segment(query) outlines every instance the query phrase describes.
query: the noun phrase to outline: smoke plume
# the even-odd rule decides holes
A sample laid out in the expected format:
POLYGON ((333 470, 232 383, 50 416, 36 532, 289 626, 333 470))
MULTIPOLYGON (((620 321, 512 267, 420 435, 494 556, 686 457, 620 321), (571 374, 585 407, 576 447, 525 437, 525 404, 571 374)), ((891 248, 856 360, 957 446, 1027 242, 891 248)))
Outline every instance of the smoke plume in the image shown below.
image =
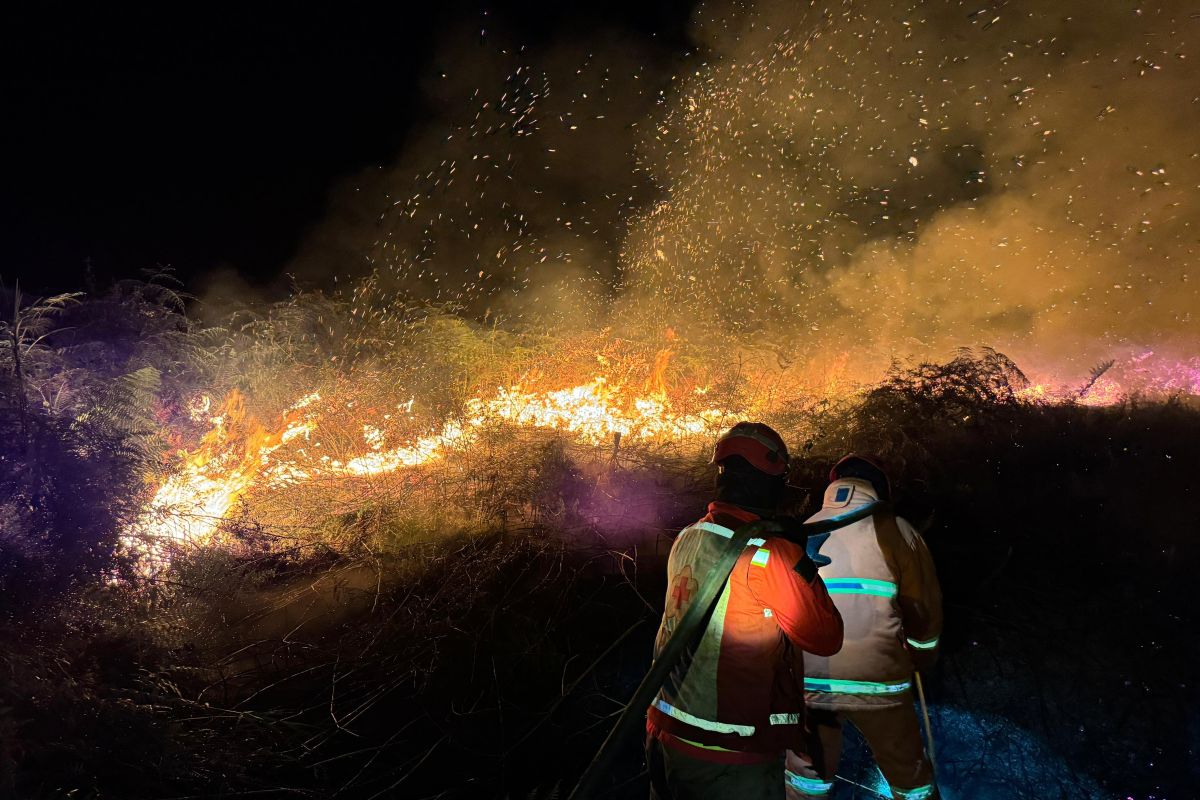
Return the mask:
POLYGON ((611 324, 630 333, 673 325, 685 336, 764 342, 796 359, 850 351, 863 361, 939 354, 954 346, 993 345, 1027 362, 1083 370, 1104 357, 1154 350, 1194 355, 1200 290, 1189 274, 1200 244, 1200 76, 1188 41, 1200 32, 1200 16, 1185 2, 823 3, 767 2, 704 5, 693 12, 694 54, 673 54, 605 33, 533 51, 490 43, 446 51, 455 67, 429 77, 430 119, 393 166, 355 180, 329 222, 315 233, 297 269, 308 275, 375 270, 410 295, 459 304, 468 315, 527 323, 611 324))

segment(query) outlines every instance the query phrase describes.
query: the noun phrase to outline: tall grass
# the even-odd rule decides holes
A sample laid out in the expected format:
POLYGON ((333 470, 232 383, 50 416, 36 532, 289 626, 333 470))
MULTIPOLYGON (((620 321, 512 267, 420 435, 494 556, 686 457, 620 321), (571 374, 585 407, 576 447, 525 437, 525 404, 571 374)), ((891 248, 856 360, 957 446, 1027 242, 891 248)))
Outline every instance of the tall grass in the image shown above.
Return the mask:
MULTIPOLYGON (((0 790, 19 797, 343 796, 549 796, 565 792, 645 668, 662 594, 661 564, 672 532, 703 513, 710 481, 703 442, 579 444, 555 432, 491 425, 474 444, 426 466, 353 481, 313 482, 250 494, 223 525, 224 546, 179 553, 171 571, 147 581, 122 568, 115 545, 180 447, 193 445, 206 426, 187 414, 192 396, 243 390, 259 420, 273 420, 298 397, 318 388, 341 405, 328 416, 330 448, 356 435, 357 407, 414 402, 395 433, 433 429, 485 388, 539 380, 548 385, 598 369, 631 382, 647 381, 662 340, 623 341, 607 333, 512 333, 470 324, 441 309, 383 304, 365 287, 346 299, 308 294, 205 330, 186 317, 181 297, 161 284, 126 282, 94 298, 13 299, 9 331, 23 314, 44 321, 10 340, 0 400, 1 577, 5 616, 0 628, 0 790)), ((829 465, 849 450, 878 453, 891 467, 901 512, 925 529, 946 589, 949 621, 944 666, 929 685, 937 701, 1000 716, 1040 736, 1076 773, 1095 777, 1115 792, 1147 793, 1186 782, 1194 765, 1182 743, 1194 736, 1196 695, 1185 668, 1200 656, 1190 633, 1197 620, 1194 464, 1200 463, 1199 414, 1186 398, 1097 408, 1024 402, 1020 369, 995 351, 962 352, 947 362, 896 366, 878 386, 830 396, 779 396, 752 359, 713 370, 710 352, 675 343, 678 383, 707 388, 702 402, 754 410, 783 430, 797 455, 791 477, 800 509, 818 504, 829 465)), ((1052 788, 1016 784, 1010 797, 1071 796, 1061 774, 1052 788)), ((620 777, 629 795, 643 794, 634 747, 620 777)))

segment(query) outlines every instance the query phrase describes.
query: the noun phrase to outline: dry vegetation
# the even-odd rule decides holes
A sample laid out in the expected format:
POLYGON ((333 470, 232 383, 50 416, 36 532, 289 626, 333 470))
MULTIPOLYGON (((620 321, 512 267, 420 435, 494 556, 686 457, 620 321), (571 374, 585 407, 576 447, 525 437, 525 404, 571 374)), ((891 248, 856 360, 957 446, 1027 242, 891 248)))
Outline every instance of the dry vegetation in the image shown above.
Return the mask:
MULTIPOLYGON (((114 557, 118 537, 136 518, 177 447, 192 445, 204 430, 186 412, 193 393, 244 390, 256 418, 269 421, 314 387, 339 399, 346 417, 331 416, 329 448, 353 433, 355 407, 416 398, 398 433, 436 427, 483 387, 590 374, 600 355, 608 374, 648 381, 662 342, 614 342, 606 332, 558 339, 478 328, 440 309, 393 307, 361 293, 344 300, 304 294, 258 315, 242 314, 220 329, 202 329, 186 317, 180 297, 155 281, 122 283, 97 296, 36 300, 8 297, 0 410, 2 498, 0 668, 0 797, 563 797, 642 673, 657 617, 665 536, 700 513, 708 489, 702 444, 581 446, 556 433, 499 424, 487 427, 476 444, 419 469, 251 492, 221 527, 225 547, 182 549, 169 572, 146 577, 114 557)), ((902 513, 925 527, 945 584, 949 614, 945 664, 930 686, 939 705, 1009 720, 1060 760, 1054 772, 1027 758, 996 766, 988 742, 944 742, 944 773, 966 785, 1005 770, 1023 776, 994 797, 1076 797, 1089 780, 1134 796, 1184 785, 1194 776, 1197 696, 1186 666, 1200 657, 1191 636, 1199 611, 1190 583, 1197 562, 1195 464, 1200 463, 1199 415, 1184 399, 1099 408, 1033 405, 1019 400, 1020 370, 997 352, 964 353, 947 363, 898 367, 874 390, 814 402, 772 397, 750 359, 720 374, 705 374, 706 354, 675 344, 677 372, 733 408, 764 408, 801 454, 791 480, 818 497, 829 463, 848 449, 872 449, 894 464, 902 513)), ((645 795, 633 743, 616 794, 645 795)))

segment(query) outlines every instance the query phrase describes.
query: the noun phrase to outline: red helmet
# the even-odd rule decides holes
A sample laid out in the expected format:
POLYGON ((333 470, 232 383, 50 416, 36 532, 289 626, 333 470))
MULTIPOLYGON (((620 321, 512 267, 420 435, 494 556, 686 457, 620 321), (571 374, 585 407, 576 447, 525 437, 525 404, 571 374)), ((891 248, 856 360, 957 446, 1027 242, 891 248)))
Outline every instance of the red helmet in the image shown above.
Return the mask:
POLYGON ((832 482, 840 478, 856 477, 864 479, 873 484, 881 500, 889 500, 891 495, 890 479, 882 463, 875 457, 856 454, 849 454, 842 458, 834 465, 829 474, 829 481, 832 482))
POLYGON ((734 455, 741 456, 756 469, 769 475, 776 476, 784 475, 787 470, 789 458, 786 445, 781 436, 772 428, 762 423, 746 422, 739 422, 717 441, 711 463, 719 463, 726 458, 734 455))

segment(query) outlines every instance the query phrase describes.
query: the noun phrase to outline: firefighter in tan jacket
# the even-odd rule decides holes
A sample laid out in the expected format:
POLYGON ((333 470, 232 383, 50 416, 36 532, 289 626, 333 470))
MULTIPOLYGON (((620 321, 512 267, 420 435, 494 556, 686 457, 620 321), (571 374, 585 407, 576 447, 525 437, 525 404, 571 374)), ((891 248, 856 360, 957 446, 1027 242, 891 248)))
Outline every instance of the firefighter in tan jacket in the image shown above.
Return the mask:
MULTIPOLYGON (((914 669, 928 669, 936 659, 942 624, 941 593, 931 556, 920 534, 907 521, 885 511, 824 536, 810 538, 808 549, 845 623, 844 645, 837 654, 827 657, 805 654, 805 695, 813 733, 814 764, 787 771, 787 793, 790 798, 829 797, 840 757, 843 722, 848 720, 862 733, 897 800, 926 800, 937 796, 931 764, 923 747, 912 689, 914 669)), ((890 501, 890 486, 885 471, 869 457, 850 455, 832 469, 822 508, 810 521, 836 516, 878 500, 890 501)))

